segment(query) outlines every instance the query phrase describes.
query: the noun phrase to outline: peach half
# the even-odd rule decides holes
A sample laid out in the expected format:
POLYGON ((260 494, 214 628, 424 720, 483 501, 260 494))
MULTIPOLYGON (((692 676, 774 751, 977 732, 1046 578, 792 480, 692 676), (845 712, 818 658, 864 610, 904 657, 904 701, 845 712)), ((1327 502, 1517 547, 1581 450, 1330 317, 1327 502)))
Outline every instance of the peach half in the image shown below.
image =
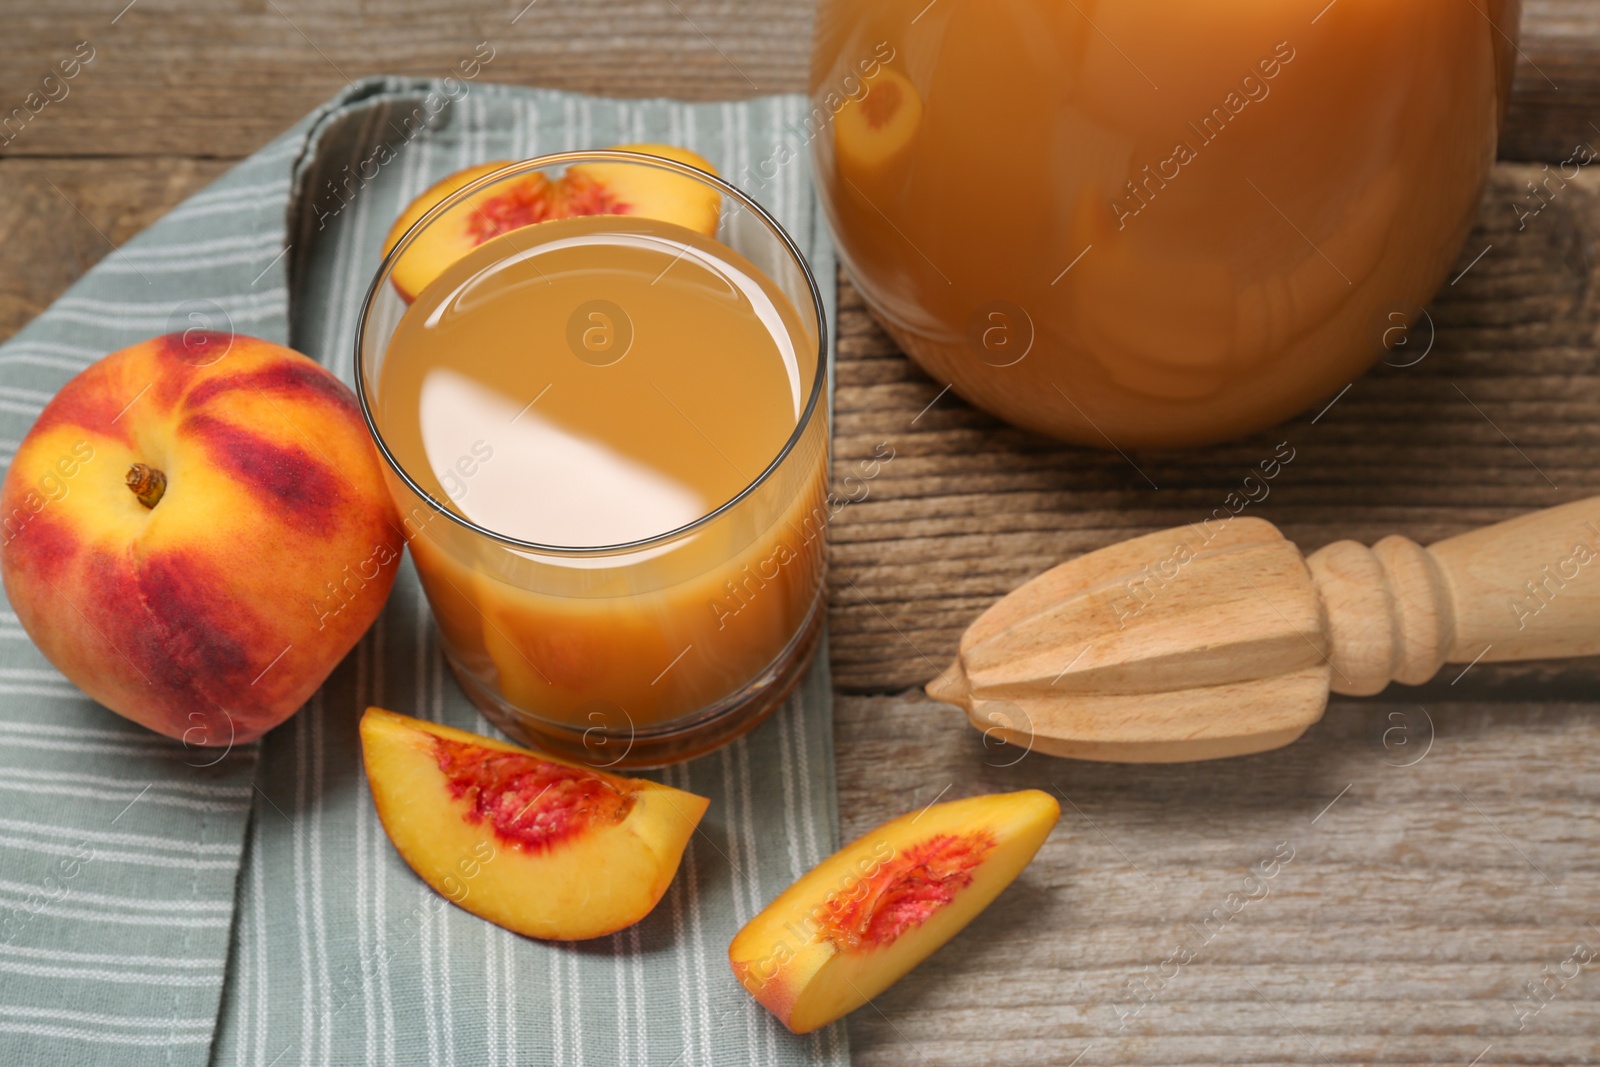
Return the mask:
MULTIPOLYGON (((391 275, 396 290, 409 303, 424 287, 460 257, 491 238, 541 222, 586 215, 638 215, 675 223, 710 237, 715 235, 720 215, 720 194, 700 182, 665 170, 622 162, 575 164, 557 179, 536 171, 492 185, 457 204, 423 231, 396 263, 391 275)), ((483 176, 509 165, 512 161, 495 161, 455 172, 424 191, 397 218, 385 240, 383 252, 386 257, 412 225, 440 202, 483 176)), ((687 149, 661 144, 630 144, 611 149, 655 156, 690 166, 714 176, 718 172, 709 161, 687 149)))
POLYGON ((843 175, 858 180, 871 179, 890 167, 907 151, 921 123, 923 107, 920 95, 909 79, 887 66, 882 66, 874 76, 864 81, 868 91, 843 105, 835 120, 834 142, 837 165, 843 175))
POLYGON ((709 800, 647 780, 624 778, 551 758, 489 738, 371 707, 360 723, 364 761, 377 812, 389 838, 408 865, 436 891, 465 910, 516 933, 544 939, 577 940, 610 934, 643 919, 662 898, 709 800))
POLYGON ((1059 818, 1059 803, 1043 791, 1028 790, 1006 794, 978 796, 935 805, 884 824, 829 857, 789 887, 736 935, 728 951, 734 974, 749 993, 794 1033, 807 1033, 843 1017, 883 991, 953 937, 999 895, 1028 864, 1059 818))

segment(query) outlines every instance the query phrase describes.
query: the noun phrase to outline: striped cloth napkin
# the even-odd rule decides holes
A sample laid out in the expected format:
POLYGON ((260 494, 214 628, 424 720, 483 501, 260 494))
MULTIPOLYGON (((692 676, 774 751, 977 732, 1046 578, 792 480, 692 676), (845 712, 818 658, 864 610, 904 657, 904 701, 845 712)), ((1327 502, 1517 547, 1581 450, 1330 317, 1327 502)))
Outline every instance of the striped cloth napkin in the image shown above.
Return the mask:
MULTIPOLYGON (((9 612, 0 622, 0 1064, 230 1065, 389 1064, 723 1065, 848 1063, 842 1024, 800 1039, 781 1029, 738 988, 726 965, 725 945, 758 908, 837 845, 827 651, 787 706, 739 743, 656 777, 714 799, 667 897, 645 921, 616 935, 570 946, 519 938, 448 905, 413 876, 383 836, 360 764, 356 719, 369 702, 475 731, 494 733, 447 675, 425 601, 408 560, 381 619, 304 710, 261 742, 218 753, 151 736, 87 700, 40 657, 9 612)), ((441 176, 476 162, 635 141, 687 145, 748 186, 783 221, 825 281, 835 269, 800 147, 804 106, 800 97, 769 97, 731 105, 611 100, 490 85, 464 77, 436 82, 380 78, 357 83, 97 266, 46 312, 0 349, 0 459, 8 460, 41 407, 68 378, 103 354, 161 332, 202 326, 286 341, 351 381, 354 323, 388 226, 404 204, 441 176)))

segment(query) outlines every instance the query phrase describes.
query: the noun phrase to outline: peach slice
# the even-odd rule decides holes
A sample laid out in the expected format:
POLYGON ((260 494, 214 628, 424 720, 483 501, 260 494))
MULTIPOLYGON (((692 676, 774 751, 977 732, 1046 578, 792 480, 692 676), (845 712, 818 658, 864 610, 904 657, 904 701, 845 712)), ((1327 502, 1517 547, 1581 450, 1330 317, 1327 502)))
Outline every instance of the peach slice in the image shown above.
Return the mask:
POLYGON ((1007 794, 979 796, 935 805, 884 824, 832 855, 788 888, 736 935, 728 951, 734 973, 745 989, 794 1033, 807 1033, 843 1017, 894 983, 973 920, 1028 864, 1059 818, 1059 803, 1043 791, 1027 790, 1007 794))
POLYGON ((921 122, 923 107, 920 95, 910 80, 887 66, 882 66, 872 78, 866 81, 867 90, 865 94, 846 103, 836 116, 834 133, 836 157, 840 171, 850 177, 867 178, 885 170, 908 148, 921 122))
POLYGON ((543 939, 575 940, 607 935, 639 921, 655 907, 670 883, 709 800, 647 780, 624 778, 551 758, 489 738, 370 707, 360 723, 365 766, 380 821, 400 855, 424 881, 459 907, 514 932, 543 939))
MULTIPOLYGON (((598 214, 635 215, 672 222, 708 236, 715 236, 720 214, 720 196, 714 189, 681 175, 629 163, 573 164, 561 178, 552 179, 536 171, 482 190, 448 211, 414 241, 396 264, 391 276, 395 288, 408 303, 457 258, 489 239, 520 228, 555 219, 598 214)), ((386 257, 412 225, 442 200, 478 179, 512 162, 494 161, 451 174, 420 194, 397 218, 385 240, 383 252, 386 257)), ((717 171, 709 161, 687 149, 661 144, 630 144, 613 149, 661 157, 716 175, 717 171)))

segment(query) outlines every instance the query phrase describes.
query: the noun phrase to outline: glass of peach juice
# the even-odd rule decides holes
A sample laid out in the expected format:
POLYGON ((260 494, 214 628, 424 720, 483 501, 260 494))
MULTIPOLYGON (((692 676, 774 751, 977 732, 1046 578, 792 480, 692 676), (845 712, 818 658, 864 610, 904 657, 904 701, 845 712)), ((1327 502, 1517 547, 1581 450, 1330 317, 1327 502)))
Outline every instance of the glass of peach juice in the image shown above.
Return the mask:
POLYGON ((457 190, 413 223, 386 257, 367 295, 357 334, 357 390, 450 665, 469 698, 502 730, 525 743, 597 766, 647 768, 694 757, 740 736, 777 707, 798 682, 821 640, 829 441, 825 319, 817 284, 795 242, 764 209, 726 182, 681 162, 628 152, 561 153, 504 166, 457 190))

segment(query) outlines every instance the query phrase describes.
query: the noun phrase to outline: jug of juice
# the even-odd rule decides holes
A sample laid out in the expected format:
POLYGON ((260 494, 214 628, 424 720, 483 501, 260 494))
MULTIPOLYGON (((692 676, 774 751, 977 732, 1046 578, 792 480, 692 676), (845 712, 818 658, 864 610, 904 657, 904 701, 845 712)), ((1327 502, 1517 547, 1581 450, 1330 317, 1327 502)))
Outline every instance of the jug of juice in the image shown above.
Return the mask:
POLYGON ((937 381, 1012 423, 1097 447, 1193 444, 1228 438, 1277 422, 1335 393, 1383 354, 1447 277, 1477 212, 1509 89, 1520 0, 1230 0, 1229 4, 1123 0, 821 0, 811 75, 812 108, 806 121, 819 187, 847 269, 881 324, 937 381))

